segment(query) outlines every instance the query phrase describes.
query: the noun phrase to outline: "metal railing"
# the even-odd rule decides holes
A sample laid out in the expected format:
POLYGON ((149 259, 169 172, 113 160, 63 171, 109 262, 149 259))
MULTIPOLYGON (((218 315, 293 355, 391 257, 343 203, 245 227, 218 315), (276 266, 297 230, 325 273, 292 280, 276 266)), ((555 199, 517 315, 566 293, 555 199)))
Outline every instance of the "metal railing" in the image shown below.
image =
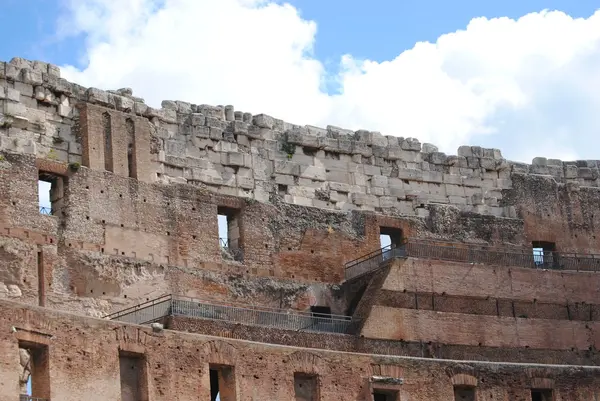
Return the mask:
POLYGON ((172 303, 172 295, 166 295, 161 297, 160 297, 111 314, 104 317, 110 319, 128 323, 141 324, 151 323, 158 320, 163 317, 170 315, 172 303))
POLYGON ((39 210, 40 214, 49 215, 53 215, 53 210, 49 207, 39 206, 39 210))
POLYGON ((444 260, 478 264, 482 264, 545 269, 549 269, 596 272, 600 270, 600 255, 569 253, 561 253, 554 251, 535 251, 531 248, 500 249, 487 246, 480 246, 464 244, 441 244, 431 241, 418 241, 412 240, 405 244, 407 256, 418 258, 444 260))
POLYGON ((459 243, 451 244, 428 240, 408 240, 397 246, 391 245, 370 253, 345 264, 345 280, 355 278, 378 269, 386 262, 393 258, 402 257, 408 257, 490 265, 563 270, 596 272, 600 271, 600 255, 589 254, 563 253, 526 248, 501 249, 488 246, 459 243))
POLYGON ((377 269, 387 262, 397 257, 404 257, 406 254, 403 244, 398 246, 392 244, 365 255, 359 258, 345 264, 345 280, 356 278, 377 269))
POLYGON ((156 321, 165 316, 178 316, 225 321, 245 324, 278 328, 287 330, 321 332, 345 334, 349 333, 357 322, 352 320, 351 316, 335 315, 326 315, 317 313, 285 310, 272 308, 249 306, 227 305, 210 303, 190 298, 167 295, 112 314, 105 317, 113 320, 138 324, 145 324, 156 321))
POLYGON ((50 401, 47 399, 41 398, 29 396, 30 395, 25 395, 21 394, 19 400, 20 401, 50 401))
POLYGON ((243 251, 241 248, 233 247, 233 249, 230 245, 230 242, 228 238, 219 238, 219 243, 220 247, 225 254, 224 256, 227 256, 233 260, 238 261, 243 261, 243 251))

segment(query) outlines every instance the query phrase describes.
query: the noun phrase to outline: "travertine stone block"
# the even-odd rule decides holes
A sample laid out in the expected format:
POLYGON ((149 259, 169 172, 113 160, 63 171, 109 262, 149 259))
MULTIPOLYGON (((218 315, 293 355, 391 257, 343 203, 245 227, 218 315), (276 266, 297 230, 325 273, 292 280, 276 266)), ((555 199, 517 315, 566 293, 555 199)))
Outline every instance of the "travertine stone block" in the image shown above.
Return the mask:
POLYGON ((274 125, 274 121, 273 117, 264 114, 260 114, 253 117, 253 121, 254 125, 259 126, 257 127, 272 129, 274 125))
POLYGON ((376 196, 360 193, 350 193, 350 201, 356 205, 361 206, 363 205, 368 206, 379 207, 379 200, 376 196))
POLYGON ((299 166, 300 173, 298 174, 303 178, 309 178, 313 180, 322 181, 326 181, 326 172, 323 167, 315 166, 299 166))
POLYGON ((420 151, 421 149, 421 143, 415 138, 407 138, 402 142, 401 146, 403 150, 416 151, 420 151))

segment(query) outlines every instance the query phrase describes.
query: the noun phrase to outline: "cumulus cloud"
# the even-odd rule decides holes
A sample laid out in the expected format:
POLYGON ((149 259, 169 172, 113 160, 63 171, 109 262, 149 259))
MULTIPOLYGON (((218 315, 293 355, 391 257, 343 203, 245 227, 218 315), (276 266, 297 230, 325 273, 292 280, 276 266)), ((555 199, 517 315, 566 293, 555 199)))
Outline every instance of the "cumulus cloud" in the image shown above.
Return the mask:
POLYGON ((70 0, 61 24, 64 34, 84 34, 86 38, 85 69, 63 66, 63 75, 84 85, 110 89, 127 86, 134 88, 134 93, 156 107, 164 99, 183 100, 198 104, 233 104, 238 110, 269 114, 297 124, 336 125, 347 128, 377 130, 387 135, 413 137, 436 144, 444 151, 454 154, 458 145, 469 144, 501 148, 510 159, 528 161, 536 155, 566 159, 597 157, 600 134, 600 11, 585 19, 575 19, 561 12, 542 11, 518 18, 473 19, 465 29, 443 35, 434 43, 418 43, 410 50, 399 49, 396 59, 383 62, 359 60, 349 54, 340 59, 339 70, 328 74, 312 52, 316 39, 317 23, 303 19, 297 9, 286 3, 264 0, 70 0), (336 94, 326 93, 324 82, 338 83, 336 94))

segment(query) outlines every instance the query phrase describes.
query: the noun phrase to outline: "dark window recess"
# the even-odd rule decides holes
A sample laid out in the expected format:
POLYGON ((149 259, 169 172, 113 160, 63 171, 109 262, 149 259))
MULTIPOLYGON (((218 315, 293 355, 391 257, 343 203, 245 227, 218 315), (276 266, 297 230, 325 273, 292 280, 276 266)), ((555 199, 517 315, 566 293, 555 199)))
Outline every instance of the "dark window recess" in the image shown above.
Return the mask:
POLYGON ((556 244, 552 242, 537 241, 533 241, 532 244, 533 256, 533 260, 535 265, 543 268, 554 268, 559 266, 559 260, 558 253, 556 250, 556 244))
POLYGON ((127 159, 128 177, 137 178, 137 174, 135 160, 135 124, 131 118, 126 119, 127 143, 127 159))
POLYGON ((102 114, 103 131, 104 139, 104 161, 106 171, 113 171, 112 133, 112 126, 111 115, 107 112, 102 114))
POLYGON ((552 390, 548 389, 542 389, 544 390, 536 389, 532 389, 531 392, 531 400, 534 401, 552 401, 553 397, 552 390))
POLYGON ((322 318, 331 319, 331 308, 326 306, 311 306, 310 310, 314 318, 315 317, 322 318))
POLYGON ((296 372, 294 375, 294 381, 295 401, 315 401, 319 400, 318 387, 318 379, 316 375, 312 375, 303 373, 296 372))
POLYGON ((454 389, 454 397, 455 401, 475 401, 475 389, 474 387, 462 386, 455 386, 454 389))
POLYGON ((147 375, 146 362, 144 355, 121 352, 119 353, 120 373, 121 395, 121 401, 148 401, 147 375))
POLYGON ((373 391, 373 401, 398 401, 398 391, 394 390, 383 390, 377 389, 373 391))
POLYGON ((402 244, 403 236, 402 229, 396 228, 384 227, 380 227, 380 238, 382 247, 387 246, 388 244, 394 247, 398 246, 402 244))

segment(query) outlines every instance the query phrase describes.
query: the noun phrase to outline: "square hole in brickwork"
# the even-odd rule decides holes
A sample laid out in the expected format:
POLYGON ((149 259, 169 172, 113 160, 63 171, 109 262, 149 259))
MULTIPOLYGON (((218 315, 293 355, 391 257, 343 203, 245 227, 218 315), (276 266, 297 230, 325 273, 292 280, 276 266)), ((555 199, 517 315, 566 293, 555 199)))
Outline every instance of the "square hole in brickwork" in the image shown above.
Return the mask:
POLYGON ((147 364, 145 356, 143 354, 131 353, 123 351, 119 351, 119 368, 120 374, 121 396, 121 400, 148 400, 148 385, 147 364))
POLYGON ((318 376, 311 374, 296 372, 294 375, 294 383, 295 401, 316 401, 320 399, 319 395, 319 391, 318 376))
POLYGON ((373 394, 373 401, 398 401, 399 399, 398 394, 400 393, 396 390, 378 389, 374 389, 373 394))
POLYGON ((455 401, 474 401, 476 400, 475 395, 475 389, 474 387, 466 386, 455 386, 454 389, 454 397, 455 401))
POLYGON ((553 401, 553 394, 552 390, 548 389, 532 389, 531 392, 531 400, 534 401, 553 401))

